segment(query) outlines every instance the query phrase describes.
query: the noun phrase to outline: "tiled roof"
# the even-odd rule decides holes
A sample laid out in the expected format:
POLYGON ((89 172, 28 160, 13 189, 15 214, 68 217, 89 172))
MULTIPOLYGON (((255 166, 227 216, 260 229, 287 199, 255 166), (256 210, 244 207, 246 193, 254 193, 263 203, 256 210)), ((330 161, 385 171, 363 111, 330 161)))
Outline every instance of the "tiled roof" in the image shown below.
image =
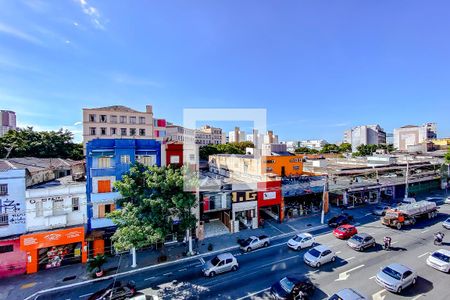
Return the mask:
POLYGON ((137 113, 142 113, 140 112, 125 106, 119 105, 114 105, 112 106, 103 107, 95 108, 89 108, 92 110, 110 111, 124 112, 137 113))
POLYGON ((0 160, 0 172, 3 171, 7 171, 15 168, 5 160, 0 160))
POLYGON ((76 161, 58 158, 44 158, 26 157, 21 158, 11 158, 7 160, 2 160, 10 165, 10 169, 14 168, 19 169, 27 169, 31 173, 40 171, 51 168, 56 169, 70 169, 74 165, 78 164, 81 161, 76 161))

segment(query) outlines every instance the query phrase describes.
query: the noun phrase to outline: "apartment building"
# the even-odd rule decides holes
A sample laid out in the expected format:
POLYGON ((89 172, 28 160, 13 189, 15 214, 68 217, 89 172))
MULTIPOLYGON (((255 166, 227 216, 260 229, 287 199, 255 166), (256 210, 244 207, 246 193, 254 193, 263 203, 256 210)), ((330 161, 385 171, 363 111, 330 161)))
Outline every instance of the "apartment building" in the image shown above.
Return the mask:
POLYGON ((154 118, 152 106, 147 104, 145 112, 137 111, 125 106, 117 105, 112 106, 95 108, 83 108, 83 142, 85 146, 87 142, 96 139, 155 139, 161 141, 166 140, 166 121, 163 119, 158 119, 154 118))
POLYGON ((328 142, 326 140, 322 139, 317 139, 319 140, 303 140, 299 142, 299 147, 304 147, 320 151, 328 142))
POLYGON ((86 148, 86 159, 87 181, 86 187, 87 199, 87 207, 88 227, 89 231, 88 240, 89 255, 94 256, 100 253, 110 253, 112 249, 110 238, 115 230, 115 226, 111 219, 105 216, 116 209, 116 201, 122 197, 119 192, 114 189, 114 182, 120 180, 125 173, 129 171, 131 164, 137 161, 148 166, 154 165, 161 166, 162 161, 166 160, 162 152, 162 145, 160 141, 145 139, 96 139, 87 143, 86 148))
POLYGON ((17 129, 16 124, 16 116, 15 112, 6 110, 0 110, 0 137, 4 135, 10 130, 15 130, 17 129))
POLYGON ((228 137, 228 141, 229 143, 238 142, 243 142, 247 140, 247 137, 245 131, 240 130, 240 128, 236 126, 234 130, 229 132, 228 137))
POLYGON ((262 140, 264 144, 277 144, 279 143, 278 139, 278 135, 275 135, 273 131, 271 130, 270 130, 266 132, 267 133, 263 135, 262 140))
POLYGON ((437 138, 437 128, 435 123, 426 123, 420 126, 413 125, 409 125, 394 129, 394 148, 400 151, 408 151, 408 149, 418 145, 422 144, 427 141, 437 138))
POLYGON ((185 128, 179 125, 169 124, 167 127, 167 140, 169 141, 180 142, 188 144, 206 145, 215 144, 225 144, 225 136, 221 128, 214 127, 207 125, 205 125, 198 129, 191 129, 185 128))
POLYGON ((350 129, 344 132, 344 143, 348 143, 352 145, 352 151, 355 152, 357 151, 357 147, 361 145, 367 145, 372 144, 377 145, 382 144, 386 144, 386 133, 380 126, 376 124, 377 125, 367 125, 357 126, 350 129))

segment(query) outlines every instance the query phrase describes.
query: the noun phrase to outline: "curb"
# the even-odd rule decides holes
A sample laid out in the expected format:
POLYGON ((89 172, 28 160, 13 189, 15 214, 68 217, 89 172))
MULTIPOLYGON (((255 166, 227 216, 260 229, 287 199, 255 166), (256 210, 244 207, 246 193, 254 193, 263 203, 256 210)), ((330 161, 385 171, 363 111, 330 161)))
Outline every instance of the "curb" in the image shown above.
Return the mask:
MULTIPOLYGON (((184 258, 155 265, 148 266, 136 269, 114 274, 106 276, 105 277, 82 281, 62 286, 55 287, 43 290, 36 292, 29 296, 23 300, 30 300, 34 299, 42 294, 79 286, 91 283, 112 279, 121 276, 129 275, 143 271, 154 269, 161 267, 169 266, 176 263, 194 260, 219 253, 239 249, 239 245, 229 247, 193 256, 184 258)), ((296 232, 308 232, 322 229, 328 227, 325 223, 317 226, 308 228, 304 230, 299 230, 296 232)), ((279 240, 292 235, 294 231, 290 231, 276 236, 270 239, 273 241, 279 240)))

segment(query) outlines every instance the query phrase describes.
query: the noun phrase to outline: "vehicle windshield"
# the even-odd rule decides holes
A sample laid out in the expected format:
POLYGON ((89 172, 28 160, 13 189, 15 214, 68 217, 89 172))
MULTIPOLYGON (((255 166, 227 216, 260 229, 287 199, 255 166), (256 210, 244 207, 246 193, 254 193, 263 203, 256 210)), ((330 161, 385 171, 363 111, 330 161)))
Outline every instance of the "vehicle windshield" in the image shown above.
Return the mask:
POLYGON ((308 253, 314 257, 319 257, 321 254, 322 253, 317 250, 313 248, 314 249, 309 250, 308 253))
POLYGON ((388 267, 386 267, 381 271, 384 273, 397 280, 400 280, 401 278, 401 274, 398 272, 388 267))
POLYGON ((339 296, 340 295, 335 294, 333 295, 328 299, 331 300, 345 300, 339 296))
POLYGON ((363 241, 363 237, 356 235, 355 235, 350 239, 358 242, 362 242, 363 241))
POLYGON ((445 223, 446 222, 450 222, 450 218, 446 219, 445 223))
POLYGON ((296 242, 301 242, 303 238, 302 236, 297 235, 292 239, 296 242))
POLYGON ((347 228, 343 227, 338 227, 337 230, 343 232, 347 231, 347 228))
POLYGON ((442 253, 438 252, 434 252, 432 255, 432 257, 436 258, 447 263, 450 263, 450 257, 442 253))
POLYGON ((215 257, 211 260, 212 265, 216 266, 220 261, 220 260, 217 256, 215 257))
POLYGON ((290 280, 286 277, 284 277, 284 278, 280 280, 280 284, 283 290, 284 290, 288 293, 291 293, 292 289, 293 289, 295 284, 290 280))

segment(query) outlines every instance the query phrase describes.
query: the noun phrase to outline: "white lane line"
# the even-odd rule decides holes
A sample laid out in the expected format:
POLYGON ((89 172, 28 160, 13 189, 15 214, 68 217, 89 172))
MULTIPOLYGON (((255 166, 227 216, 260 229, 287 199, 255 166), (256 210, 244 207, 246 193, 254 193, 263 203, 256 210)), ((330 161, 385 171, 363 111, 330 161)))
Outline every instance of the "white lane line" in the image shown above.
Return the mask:
POLYGON ((341 251, 337 251, 337 252, 334 253, 337 254, 341 253, 341 251))
POLYGON ((269 222, 265 223, 267 224, 281 233, 283 234, 285 233, 278 228, 273 225, 269 222))
POLYGON ((145 280, 143 281, 151 280, 157 277, 154 276, 152 277, 143 279, 145 280))
POLYGON ((399 243, 397 242, 399 241, 395 241, 390 244, 392 245, 399 243))
POLYGON ((347 258, 344 259, 342 260, 349 261, 355 258, 356 257, 351 257, 347 258))
POLYGON ((318 269, 314 271, 309 272, 311 273, 309 274, 314 274, 319 272, 321 270, 318 269))
POLYGON ((338 278, 334 281, 342 281, 347 280, 350 275, 349 273, 358 269, 364 267, 364 264, 362 264, 346 271, 342 272, 338 275, 338 278))
POLYGON ((172 272, 168 272, 168 273, 163 274, 163 276, 168 276, 172 274, 172 272))
POLYGON ((188 268, 184 268, 177 271, 181 272, 188 270, 186 269, 188 268))
POLYGON ((204 261, 203 257, 202 257, 199 259, 202 264, 205 264, 205 259, 204 261))
POLYGON ((81 298, 87 297, 93 294, 94 293, 90 293, 86 294, 85 294, 78 297, 81 298))
POLYGON ((418 258, 420 258, 430 253, 431 252, 427 252, 425 253, 424 253, 418 256, 418 258))
POLYGON ((367 213, 363 216, 367 216, 372 215, 372 213, 367 213))
POLYGON ((416 300, 423 296, 424 296, 424 294, 420 294, 415 297, 411 299, 413 300, 416 300))
POLYGON ((295 232, 299 230, 294 227, 288 224, 285 224, 295 232))
POLYGON ((377 276, 373 276, 368 279, 371 280, 375 278, 377 276))
POLYGON ((249 294, 243 297, 235 299, 238 300, 242 300, 247 298, 251 298, 253 296, 268 290, 271 288, 270 287, 263 289, 249 294))
POLYGON ((421 233, 425 233, 429 231, 429 229, 428 229, 421 231, 421 233))
POLYGON ((384 289, 381 290, 373 294, 372 297, 373 300, 381 300, 385 299, 386 296, 385 295, 381 295, 387 291, 384 289))
POLYGON ((204 265, 202 264, 198 264, 193 266, 194 268, 199 267, 204 265))

